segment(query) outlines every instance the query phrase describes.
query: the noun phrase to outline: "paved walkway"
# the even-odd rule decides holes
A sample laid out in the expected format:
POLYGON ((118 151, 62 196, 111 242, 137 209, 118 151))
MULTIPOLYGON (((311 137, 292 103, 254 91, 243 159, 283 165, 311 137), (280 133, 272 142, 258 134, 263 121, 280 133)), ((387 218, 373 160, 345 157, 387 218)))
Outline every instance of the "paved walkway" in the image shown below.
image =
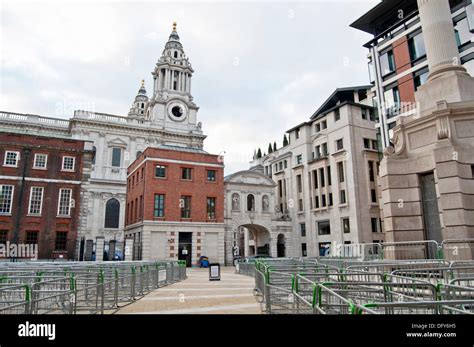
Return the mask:
POLYGON ((117 314, 261 314, 260 304, 256 301, 253 292, 255 282, 253 278, 235 274, 235 267, 221 267, 221 281, 209 281, 209 269, 187 268, 187 279, 181 282, 155 290, 150 293, 141 299, 117 311, 117 314))

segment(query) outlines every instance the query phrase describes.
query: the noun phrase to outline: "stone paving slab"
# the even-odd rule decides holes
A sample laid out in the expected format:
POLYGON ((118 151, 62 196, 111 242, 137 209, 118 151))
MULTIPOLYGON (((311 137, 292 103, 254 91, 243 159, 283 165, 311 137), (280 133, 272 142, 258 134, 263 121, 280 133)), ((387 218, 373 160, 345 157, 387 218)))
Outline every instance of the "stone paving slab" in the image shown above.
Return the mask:
POLYGON ((142 298, 131 304, 118 310, 116 314, 261 314, 261 306, 257 301, 254 295, 254 278, 236 274, 234 267, 221 267, 221 281, 209 281, 209 269, 187 268, 187 279, 181 282, 162 288, 153 291, 142 298))

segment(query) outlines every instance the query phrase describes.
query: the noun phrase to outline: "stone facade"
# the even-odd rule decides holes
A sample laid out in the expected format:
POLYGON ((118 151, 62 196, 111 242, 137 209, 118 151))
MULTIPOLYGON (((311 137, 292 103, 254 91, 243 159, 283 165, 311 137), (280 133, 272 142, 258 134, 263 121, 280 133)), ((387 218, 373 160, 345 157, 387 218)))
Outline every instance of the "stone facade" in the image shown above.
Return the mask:
MULTIPOLYGON (((448 2, 424 0, 418 3, 426 41, 428 60, 431 72, 427 83, 416 92, 419 114, 400 118, 394 130, 393 146, 387 148, 381 166, 381 179, 387 240, 394 241, 434 240, 440 242, 447 239, 465 239, 474 237, 474 201, 472 197, 474 190, 474 80, 463 67, 452 63, 459 59, 453 31, 448 2), (440 29, 444 34, 440 36, 440 29)), ((465 259, 472 259, 473 251, 468 248, 461 256, 465 259)), ((445 254, 446 259, 450 259, 450 254, 445 254)))
MULTIPOLYGON (((74 139, 93 142, 94 156, 90 178, 82 197, 81 210, 81 217, 78 228, 78 243, 90 241, 96 242, 97 237, 104 241, 106 245, 113 240, 122 243, 124 235, 124 226, 127 167, 148 147, 158 147, 162 145, 169 145, 202 149, 205 136, 197 119, 198 107, 194 104, 191 92, 191 80, 193 71, 188 59, 185 55, 174 25, 173 30, 153 73, 153 96, 148 98, 143 81, 127 117, 88 111, 77 110, 71 119, 67 120, 36 115, 0 112, 0 131, 6 133, 28 133, 54 137, 74 139), (119 226, 112 228, 105 228, 106 207, 111 198, 119 201, 119 226), (186 73, 186 83, 175 85, 174 70, 186 73), (174 59, 175 52, 179 52, 180 56, 174 59), (166 75, 169 79, 169 83, 164 83, 166 75)), ((77 259, 82 256, 78 252, 77 259)))
POLYGON ((243 257, 260 254, 267 254, 273 257, 292 257, 292 229, 290 219, 275 211, 275 189, 276 183, 258 169, 240 171, 225 177, 225 236, 226 264, 230 265, 235 257, 243 257))
POLYGON ((309 121, 288 130, 289 144, 255 161, 263 166, 264 173, 272 178, 276 183, 274 196, 276 209, 291 219, 292 238, 291 253, 295 256, 315 256, 325 254, 334 241, 340 244, 370 243, 384 240, 380 217, 378 179, 379 146, 375 128, 375 117, 368 92, 369 86, 342 88, 335 91, 314 114, 309 121))

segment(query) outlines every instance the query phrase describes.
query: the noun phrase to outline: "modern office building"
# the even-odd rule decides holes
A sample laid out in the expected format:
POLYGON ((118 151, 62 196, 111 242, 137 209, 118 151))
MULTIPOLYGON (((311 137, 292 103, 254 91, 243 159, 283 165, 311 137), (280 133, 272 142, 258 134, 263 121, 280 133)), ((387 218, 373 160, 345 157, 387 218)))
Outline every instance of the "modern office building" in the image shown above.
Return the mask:
MULTIPOLYGON (((454 34, 450 8, 446 0, 419 0, 421 25, 424 26, 426 49, 430 71, 427 82, 416 91, 415 98, 419 109, 418 114, 400 118, 394 129, 393 145, 388 147, 382 160, 380 177, 382 190, 385 232, 388 241, 417 241, 432 240, 446 245, 443 249, 445 258, 449 260, 472 260, 474 253, 472 242, 474 233, 474 79, 463 66, 452 64, 453 59, 459 59, 458 43, 454 34)), ((419 243, 414 257, 435 257, 437 248, 429 247, 430 243, 419 243)), ((399 255, 395 252, 391 256, 398 259, 399 255)))
MULTIPOLYGON (((82 212, 80 206, 82 197, 87 188, 91 171, 92 143, 79 140, 52 138, 36 135, 29 135, 13 133, 0 133, 0 243, 4 244, 8 241, 12 244, 36 244, 38 248, 37 258, 42 259, 73 259, 77 249, 84 248, 84 244, 76 244, 77 235, 82 212)), ((89 249, 91 256, 93 249, 89 249)))
MULTIPOLYGON (((393 129, 399 117, 418 114, 418 105, 415 99, 415 92, 427 81, 429 70, 422 24, 416 0, 384 0, 351 24, 351 27, 372 34, 373 38, 363 46, 369 49, 368 53, 370 80, 373 85, 374 104, 379 114, 377 125, 383 147, 389 146, 393 135, 393 129)), ((455 36, 459 54, 457 59, 452 61, 453 64, 463 65, 472 75, 474 71, 474 12, 472 0, 449 0, 455 36)))
POLYGON ((370 92, 371 85, 338 89, 318 108, 308 121, 298 125, 287 131, 289 138, 289 144, 261 158, 254 159, 253 166, 261 166, 264 173, 276 182, 275 193, 275 207, 279 214, 291 220, 291 226, 293 231, 291 244, 286 247, 293 247, 290 253, 295 256, 313 256, 329 254, 334 243, 340 244, 369 243, 383 241, 379 204, 378 182, 379 152, 375 126, 376 116, 372 104, 370 92))
POLYGON ((148 147, 128 168, 127 179, 127 195, 125 225, 125 237, 133 239, 133 259, 138 260, 163 259, 172 259, 185 260, 188 266, 197 265, 201 256, 207 256, 211 262, 224 263, 224 177, 223 173, 224 165, 221 157, 209 154, 202 150, 165 145, 155 148, 148 147))

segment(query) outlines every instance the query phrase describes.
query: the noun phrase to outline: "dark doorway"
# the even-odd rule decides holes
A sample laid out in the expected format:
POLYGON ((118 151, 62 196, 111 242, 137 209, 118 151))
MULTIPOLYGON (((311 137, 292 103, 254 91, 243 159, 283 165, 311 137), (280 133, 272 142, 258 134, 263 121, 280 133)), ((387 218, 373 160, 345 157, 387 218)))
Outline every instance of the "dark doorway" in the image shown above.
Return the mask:
MULTIPOLYGON (((442 239, 441 228, 438 205, 438 200, 436 192, 434 172, 431 173, 420 175, 423 214, 423 218, 425 233, 425 238, 428 240, 434 240, 441 244, 442 239)), ((429 259, 436 256, 433 254, 428 254, 429 259)))
POLYGON ((277 243, 277 257, 285 257, 285 238, 283 234, 279 234, 278 236, 277 243))
POLYGON ((186 266, 191 268, 192 264, 192 232, 179 232, 179 236, 178 241, 179 239, 178 248, 178 259, 181 260, 185 260, 186 262, 186 266))

